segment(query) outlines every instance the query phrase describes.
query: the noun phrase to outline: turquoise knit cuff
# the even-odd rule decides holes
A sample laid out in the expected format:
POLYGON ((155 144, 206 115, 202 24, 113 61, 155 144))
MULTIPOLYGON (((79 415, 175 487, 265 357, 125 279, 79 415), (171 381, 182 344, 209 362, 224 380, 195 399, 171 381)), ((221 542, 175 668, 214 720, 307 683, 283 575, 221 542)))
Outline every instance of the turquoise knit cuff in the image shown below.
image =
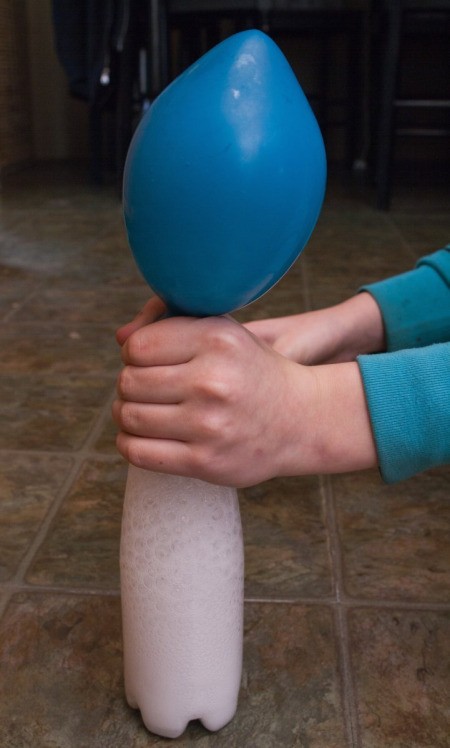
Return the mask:
POLYGON ((369 292, 377 302, 381 310, 385 327, 387 350, 392 351, 425 346, 435 343, 445 342, 449 339, 450 323, 450 251, 446 248, 421 259, 415 269, 380 282, 364 286, 360 289, 369 292))
POLYGON ((382 477, 388 483, 397 482, 431 467, 450 463, 450 342, 426 347, 383 354, 362 355, 357 358, 363 381, 382 477))

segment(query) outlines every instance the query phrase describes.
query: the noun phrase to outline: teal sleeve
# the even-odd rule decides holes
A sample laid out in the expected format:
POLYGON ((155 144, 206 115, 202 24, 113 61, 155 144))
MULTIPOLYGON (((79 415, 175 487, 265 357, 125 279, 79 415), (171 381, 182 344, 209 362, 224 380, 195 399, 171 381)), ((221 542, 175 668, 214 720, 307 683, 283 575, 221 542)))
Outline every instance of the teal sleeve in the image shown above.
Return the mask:
POLYGON ((368 291, 374 298, 381 309, 385 330, 387 351, 394 351, 406 348, 421 347, 450 340, 450 245, 419 260, 415 269, 410 271, 376 283, 364 286, 360 290, 368 291))
POLYGON ((434 466, 450 464, 450 342, 390 353, 362 355, 357 358, 362 376, 382 477, 388 484, 405 479, 434 466))

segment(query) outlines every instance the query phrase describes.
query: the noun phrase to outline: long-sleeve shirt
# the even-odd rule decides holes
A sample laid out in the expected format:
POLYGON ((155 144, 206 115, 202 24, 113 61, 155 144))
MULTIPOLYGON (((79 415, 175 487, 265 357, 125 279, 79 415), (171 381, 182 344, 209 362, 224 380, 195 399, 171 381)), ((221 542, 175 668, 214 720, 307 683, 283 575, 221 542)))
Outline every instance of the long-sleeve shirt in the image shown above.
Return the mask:
POLYGON ((363 381, 382 477, 388 483, 404 479, 434 466, 450 464, 450 244, 442 249, 421 259, 413 270, 362 288, 373 296, 381 309, 386 335, 386 353, 358 356, 358 361, 363 381))

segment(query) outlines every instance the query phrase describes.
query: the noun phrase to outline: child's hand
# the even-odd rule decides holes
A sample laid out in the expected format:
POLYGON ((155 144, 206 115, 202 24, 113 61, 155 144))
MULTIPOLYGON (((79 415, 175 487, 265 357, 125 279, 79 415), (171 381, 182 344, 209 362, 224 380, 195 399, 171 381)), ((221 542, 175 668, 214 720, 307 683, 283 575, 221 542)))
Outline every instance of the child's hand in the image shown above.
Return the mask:
MULTIPOLYGON (((152 470, 199 477, 212 482, 241 486, 256 483, 279 473, 289 429, 288 422, 292 416, 292 399, 303 400, 303 389, 298 380, 301 368, 280 356, 234 321, 222 317, 201 319, 179 317, 164 320, 142 327, 131 334, 123 346, 124 369, 118 383, 119 400, 114 404, 113 413, 121 431, 118 437, 118 450, 132 463, 152 470)), ((307 370, 304 375, 308 382, 315 377, 307 370)))
POLYGON ((224 317, 200 319, 179 317, 167 319, 138 328, 127 337, 122 350, 125 367, 118 381, 119 399, 114 403, 113 414, 121 430, 117 440, 118 449, 127 460, 142 468, 200 478, 214 483, 243 486, 255 484, 274 476, 345 470, 375 464, 375 453, 357 364, 305 368, 280 355, 237 323, 224 317))
POLYGON ((381 351, 385 347, 383 324, 379 307, 369 293, 363 292, 335 306, 301 314, 278 318, 254 321, 245 324, 246 328, 259 337, 281 354, 294 361, 305 364, 335 363, 355 360, 356 356, 362 353, 381 351))

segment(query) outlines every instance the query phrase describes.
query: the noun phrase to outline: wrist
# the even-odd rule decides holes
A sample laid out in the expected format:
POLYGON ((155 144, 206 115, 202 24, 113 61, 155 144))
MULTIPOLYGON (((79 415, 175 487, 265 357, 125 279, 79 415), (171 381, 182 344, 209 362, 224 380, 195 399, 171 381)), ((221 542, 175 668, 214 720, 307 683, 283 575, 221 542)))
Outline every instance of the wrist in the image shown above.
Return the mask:
POLYGON ((322 467, 322 472, 345 472, 370 468, 377 465, 377 454, 362 380, 358 364, 354 361, 345 363, 316 367, 316 374, 320 396, 320 425, 316 433, 316 449, 319 463, 322 467))
POLYGON ((347 361, 354 360, 358 354, 373 353, 384 351, 386 347, 384 325, 380 308, 374 298, 368 292, 364 291, 335 306, 337 325, 337 342, 340 352, 340 361, 347 361))
POLYGON ((355 361, 346 363, 304 367, 300 365, 296 401, 291 404, 288 430, 285 436, 278 475, 337 473, 365 469, 376 466, 377 457, 364 390, 359 368, 355 361))

